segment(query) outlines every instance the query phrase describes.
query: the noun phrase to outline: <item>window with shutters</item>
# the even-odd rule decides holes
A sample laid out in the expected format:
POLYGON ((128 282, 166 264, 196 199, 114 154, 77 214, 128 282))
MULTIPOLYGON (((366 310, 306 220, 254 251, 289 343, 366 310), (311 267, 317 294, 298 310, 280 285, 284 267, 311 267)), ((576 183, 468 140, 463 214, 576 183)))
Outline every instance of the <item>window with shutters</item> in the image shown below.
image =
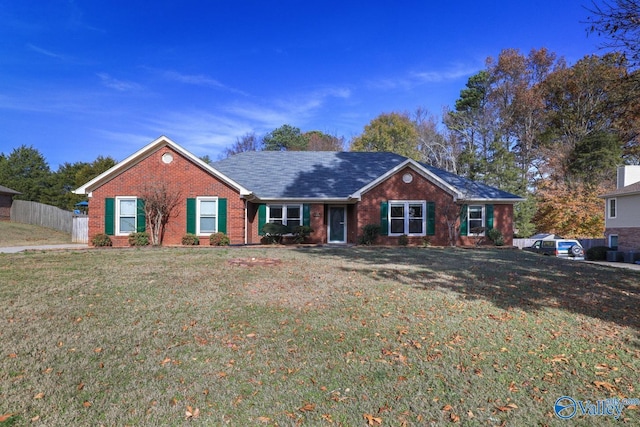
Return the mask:
POLYGON ((422 236, 426 235, 426 224, 427 220, 426 213, 426 201, 389 201, 388 215, 389 233, 390 236, 408 235, 409 236, 422 236))
POLYGON ((198 197, 196 200, 196 234, 201 235, 209 235, 218 231, 218 197, 198 197))
POLYGON ((303 208, 301 204, 284 204, 280 205, 267 205, 267 215, 266 222, 283 224, 289 227, 294 227, 302 225, 302 216, 303 208))
POLYGON ((467 210, 468 220, 468 235, 473 236, 485 236, 485 205, 469 205, 467 210))
POLYGON ((116 216, 115 220, 116 228, 116 235, 128 235, 137 231, 137 197, 115 197, 115 210, 116 216))

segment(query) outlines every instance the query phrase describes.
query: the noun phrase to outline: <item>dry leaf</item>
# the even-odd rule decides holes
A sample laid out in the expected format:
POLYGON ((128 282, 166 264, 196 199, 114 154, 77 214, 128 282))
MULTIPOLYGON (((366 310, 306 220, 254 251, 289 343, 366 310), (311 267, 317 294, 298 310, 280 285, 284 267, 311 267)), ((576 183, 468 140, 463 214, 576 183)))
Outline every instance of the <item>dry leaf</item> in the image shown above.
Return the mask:
POLYGON ((12 353, 7 356, 10 358, 17 358, 17 354, 16 353, 12 353))
POLYGON ((517 409, 518 407, 517 405, 513 403, 509 403, 509 404, 503 406, 499 406, 495 408, 502 412, 507 412, 514 409, 517 409))
POLYGON ((454 408, 449 404, 445 405, 442 409, 444 411, 450 411, 454 408))
POLYGON ((450 413, 450 420, 455 423, 461 422, 460 421, 460 417, 454 413, 450 413))
POLYGON ((185 419, 189 420, 190 419, 194 419, 199 417, 200 411, 198 408, 193 409, 191 406, 187 406, 187 410, 185 412, 185 419))
POLYGON ((607 390, 612 392, 615 391, 615 387, 610 383, 602 381, 594 381, 593 384, 598 388, 603 388, 607 390))
POLYGON ((270 422, 272 420, 268 417, 261 416, 257 418, 258 421, 265 424, 270 422))
POLYGON ((77 390, 82 390, 84 387, 84 383, 82 382, 77 385, 77 390))
POLYGON ((316 405, 312 403, 305 403, 301 408, 300 406, 299 411, 306 412, 315 410, 315 407, 316 405))
POLYGON ((44 398, 45 394, 42 392, 39 393, 34 396, 34 399, 40 399, 44 398))
POLYGON ((99 353, 102 352, 103 349, 100 347, 96 348, 94 350, 95 353, 99 353))
POLYGON ((12 413, 6 413, 8 414, 0 415, 0 422, 4 422, 11 418, 14 414, 12 413))
POLYGON ((382 424, 382 418, 376 417, 373 416, 373 415, 365 413, 364 415, 363 413, 363 418, 367 421, 367 425, 373 426, 382 424))
POLYGON ((91 407, 92 406, 91 402, 87 401, 86 400, 83 404, 84 407, 87 408, 91 407))

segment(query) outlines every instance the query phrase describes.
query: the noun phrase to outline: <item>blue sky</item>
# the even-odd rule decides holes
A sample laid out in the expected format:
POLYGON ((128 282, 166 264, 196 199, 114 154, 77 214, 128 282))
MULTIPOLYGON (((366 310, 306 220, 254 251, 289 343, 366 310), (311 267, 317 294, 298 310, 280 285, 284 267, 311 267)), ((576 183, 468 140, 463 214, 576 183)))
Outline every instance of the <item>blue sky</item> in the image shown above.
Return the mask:
POLYGON ((208 155, 214 159, 238 137, 248 132, 263 134, 285 124, 351 138, 361 133, 367 123, 383 112, 412 112, 420 106, 439 116, 444 106, 453 106, 468 78, 484 68, 485 59, 511 47, 525 53, 543 46, 572 63, 589 54, 604 53, 597 48, 602 39, 586 34, 587 0, 480 1, 474 0, 444 1, 236 1, 0 0, 0 152, 7 154, 21 145, 33 146, 43 154, 54 171, 63 162, 93 161, 99 154, 121 160, 163 134, 199 156, 208 155))

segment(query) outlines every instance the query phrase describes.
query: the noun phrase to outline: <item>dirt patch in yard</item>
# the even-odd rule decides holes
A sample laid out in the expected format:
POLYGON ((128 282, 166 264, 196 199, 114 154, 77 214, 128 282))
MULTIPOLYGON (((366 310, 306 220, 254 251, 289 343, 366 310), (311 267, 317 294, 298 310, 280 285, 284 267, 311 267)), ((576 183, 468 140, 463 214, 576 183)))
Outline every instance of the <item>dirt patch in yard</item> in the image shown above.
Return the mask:
POLYGON ((268 258, 257 258, 253 257, 251 258, 239 258, 231 259, 226 262, 231 265, 248 267, 259 266, 273 266, 281 264, 282 261, 280 259, 268 258))

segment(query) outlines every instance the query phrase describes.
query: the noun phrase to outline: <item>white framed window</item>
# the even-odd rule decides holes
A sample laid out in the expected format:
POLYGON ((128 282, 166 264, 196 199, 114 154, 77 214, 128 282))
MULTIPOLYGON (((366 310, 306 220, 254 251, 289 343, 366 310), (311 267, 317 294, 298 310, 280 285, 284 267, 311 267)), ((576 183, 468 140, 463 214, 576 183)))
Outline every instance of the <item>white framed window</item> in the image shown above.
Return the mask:
POLYGON ((608 206, 607 204, 608 209, 606 210, 608 210, 607 214, 609 219, 615 219, 617 214, 617 199, 615 198, 611 198, 609 199, 608 200, 608 206))
POLYGON ((218 197, 197 197, 196 202, 196 235, 209 235, 217 232, 218 228, 218 197))
POLYGON ((389 236, 396 236, 403 235, 412 236, 422 236, 426 235, 426 201, 390 201, 388 210, 389 236))
POLYGON ((468 219, 467 217, 468 231, 468 235, 473 236, 485 236, 485 231, 478 233, 474 233, 473 230, 485 227, 485 205, 469 205, 467 211, 468 219))
POLYGON ((303 209, 301 204, 283 204, 279 205, 267 205, 267 222, 283 224, 289 227, 294 227, 302 225, 302 219, 303 209))
POLYGON ((115 234, 121 236, 136 232, 137 228, 137 198, 132 196, 115 197, 116 208, 115 206, 116 219, 115 222, 116 226, 116 230, 115 234))

